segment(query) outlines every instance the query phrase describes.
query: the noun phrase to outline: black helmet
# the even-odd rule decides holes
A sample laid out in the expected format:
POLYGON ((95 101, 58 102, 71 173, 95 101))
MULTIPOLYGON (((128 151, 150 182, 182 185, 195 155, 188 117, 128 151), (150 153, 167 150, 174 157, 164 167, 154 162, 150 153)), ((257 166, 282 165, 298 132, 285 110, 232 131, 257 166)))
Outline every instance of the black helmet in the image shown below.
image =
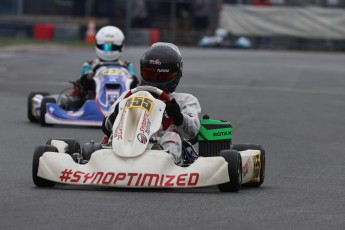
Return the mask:
POLYGON ((149 85, 154 86, 169 93, 174 92, 177 86, 182 75, 182 59, 181 54, 177 46, 171 43, 158 42, 154 44, 145 52, 140 61, 141 85, 149 85))

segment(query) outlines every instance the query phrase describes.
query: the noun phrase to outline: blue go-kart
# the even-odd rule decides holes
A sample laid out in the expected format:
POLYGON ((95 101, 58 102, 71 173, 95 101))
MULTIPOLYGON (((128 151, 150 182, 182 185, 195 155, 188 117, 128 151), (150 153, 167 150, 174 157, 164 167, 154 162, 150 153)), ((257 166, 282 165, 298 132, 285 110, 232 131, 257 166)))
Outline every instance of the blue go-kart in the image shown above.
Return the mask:
POLYGON ((98 126, 101 126, 105 113, 109 110, 111 106, 122 93, 130 89, 131 84, 134 80, 132 76, 125 67, 118 65, 104 65, 97 68, 94 78, 96 89, 94 93, 86 100, 81 100, 64 92, 71 89, 70 88, 63 90, 60 94, 52 95, 46 92, 31 92, 28 97, 27 114, 29 121, 34 122, 39 122, 42 126, 55 125, 53 124, 62 125, 98 126), (66 106, 64 102, 68 97, 69 106, 66 106))

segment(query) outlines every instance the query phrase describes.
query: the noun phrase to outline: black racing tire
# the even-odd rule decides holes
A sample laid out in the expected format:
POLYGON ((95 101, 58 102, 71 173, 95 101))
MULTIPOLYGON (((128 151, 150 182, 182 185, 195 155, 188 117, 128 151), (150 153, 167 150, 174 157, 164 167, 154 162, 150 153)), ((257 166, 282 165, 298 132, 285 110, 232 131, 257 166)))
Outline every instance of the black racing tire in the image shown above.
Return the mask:
POLYGON ((96 143, 92 141, 89 142, 84 144, 83 144, 81 152, 83 160, 85 160, 89 161, 91 157, 92 153, 93 153, 98 150, 101 149, 102 149, 102 147, 101 143, 96 143))
POLYGON ((51 145, 51 141, 54 139, 54 140, 58 140, 66 142, 68 145, 68 150, 67 148, 66 153, 72 156, 74 152, 75 153, 80 153, 81 148, 79 142, 75 139, 71 138, 49 138, 46 143, 47 145, 51 145))
POLYGON ((258 150, 260 150, 261 146, 262 145, 256 144, 246 143, 244 144, 236 144, 232 145, 231 149, 233 149, 239 151, 243 151, 251 149, 258 150))
POLYGON ((42 100, 41 104, 40 117, 39 121, 42 127, 43 126, 49 126, 49 124, 47 124, 45 120, 46 108, 46 104, 49 103, 56 103, 56 100, 54 98, 48 97, 44 97, 42 100))
POLYGON ((232 146, 232 149, 239 151, 243 151, 251 149, 256 150, 260 150, 260 160, 261 164, 260 173, 260 178, 259 182, 250 182, 243 185, 245 187, 258 187, 262 185, 265 179, 265 150, 261 145, 257 144, 236 144, 232 146))
POLYGON ((43 96, 46 96, 50 94, 46 92, 32 92, 28 95, 27 102, 27 116, 30 122, 38 122, 38 120, 32 113, 33 106, 32 103, 32 99, 35 95, 39 94, 43 96))
POLYGON ((40 145, 42 146, 39 146, 35 149, 33 157, 32 172, 32 177, 34 184, 38 187, 53 187, 56 183, 57 182, 50 181, 37 176, 39 164, 40 157, 46 152, 58 152, 57 148, 53 146, 44 145, 40 145))
POLYGON ((221 192, 236 192, 241 188, 242 182, 242 161, 241 156, 239 152, 235 150, 223 150, 218 154, 225 159, 228 164, 228 170, 230 181, 222 184, 219 184, 218 187, 221 192))

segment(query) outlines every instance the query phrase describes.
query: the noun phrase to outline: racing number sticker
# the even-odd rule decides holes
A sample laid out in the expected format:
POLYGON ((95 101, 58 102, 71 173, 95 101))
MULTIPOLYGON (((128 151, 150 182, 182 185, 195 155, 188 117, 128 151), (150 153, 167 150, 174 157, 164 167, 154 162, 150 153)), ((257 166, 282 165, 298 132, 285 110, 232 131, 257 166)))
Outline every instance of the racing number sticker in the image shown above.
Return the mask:
POLYGON ((143 96, 135 96, 137 97, 133 97, 129 98, 124 109, 136 108, 140 108, 144 109, 149 113, 151 112, 154 102, 150 98, 143 96))
POLYGON ((117 68, 109 68, 103 71, 102 72, 103 75, 119 75, 123 74, 122 70, 121 70, 117 68))

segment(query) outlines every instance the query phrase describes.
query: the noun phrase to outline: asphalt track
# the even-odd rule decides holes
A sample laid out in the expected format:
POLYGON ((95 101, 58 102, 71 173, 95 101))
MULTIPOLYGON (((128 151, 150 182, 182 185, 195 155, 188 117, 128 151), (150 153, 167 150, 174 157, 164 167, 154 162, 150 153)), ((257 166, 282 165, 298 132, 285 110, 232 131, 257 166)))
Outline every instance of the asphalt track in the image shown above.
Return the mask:
MULTIPOLYGON (((118 229, 306 229, 345 229, 345 223, 345 86, 345 55, 337 53, 315 53, 224 50, 203 50, 180 47, 184 60, 184 76, 177 91, 191 93, 199 98, 203 111, 213 118, 231 121, 234 127, 234 143, 261 143, 267 151, 266 181, 259 189, 245 188, 236 193, 220 193, 216 187, 188 190, 142 190, 91 188, 61 185, 51 189, 35 188, 31 178, 32 155, 36 145, 43 144, 50 137, 76 137, 81 143, 93 139, 99 142, 102 132, 96 128, 53 126, 45 128, 29 122, 26 117, 26 96, 32 91, 47 91, 56 94, 69 85, 67 81, 76 78, 82 61, 93 57, 93 49, 77 49, 49 46, 39 47, 20 47, 0 49, 0 118, 1 122, 0 143, 0 174, 1 178, 0 201, 0 229, 118 229)), ((137 66, 144 47, 128 47, 125 57, 137 66)))

